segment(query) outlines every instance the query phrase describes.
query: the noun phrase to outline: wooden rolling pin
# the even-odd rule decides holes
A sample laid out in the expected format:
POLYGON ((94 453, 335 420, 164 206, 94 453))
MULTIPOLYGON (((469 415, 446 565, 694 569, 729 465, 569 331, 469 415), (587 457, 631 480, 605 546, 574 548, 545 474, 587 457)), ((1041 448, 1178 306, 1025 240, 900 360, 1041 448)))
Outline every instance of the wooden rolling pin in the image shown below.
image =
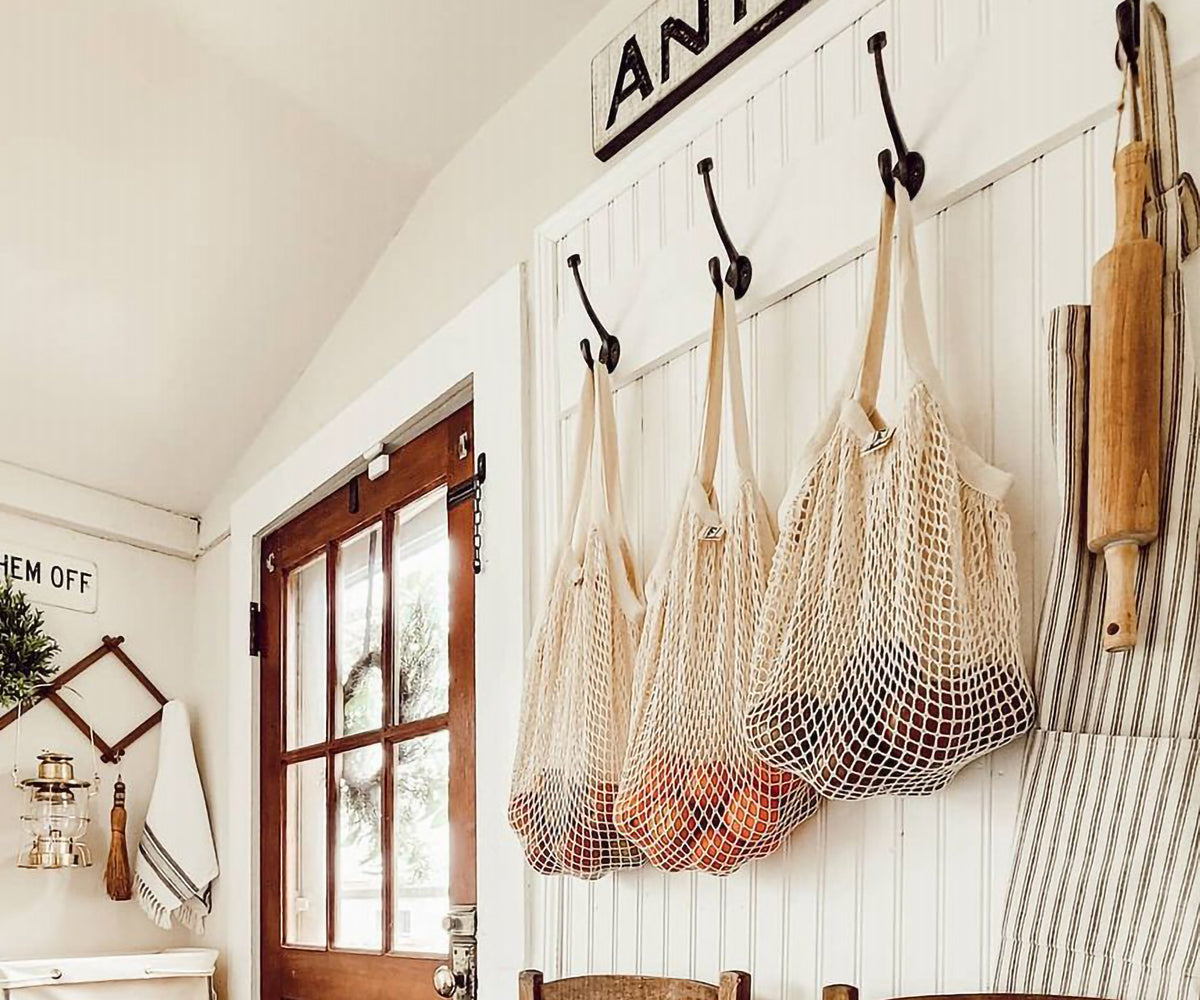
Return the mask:
POLYGON ((1115 651, 1132 648, 1137 640, 1136 575, 1140 548, 1157 537, 1159 526, 1163 247, 1143 235, 1143 218, 1149 172, 1147 143, 1136 140, 1119 150, 1115 162, 1117 230, 1113 249, 1097 262, 1093 274, 1089 377, 1087 537, 1091 552, 1103 552, 1108 576, 1103 633, 1104 650, 1115 651))

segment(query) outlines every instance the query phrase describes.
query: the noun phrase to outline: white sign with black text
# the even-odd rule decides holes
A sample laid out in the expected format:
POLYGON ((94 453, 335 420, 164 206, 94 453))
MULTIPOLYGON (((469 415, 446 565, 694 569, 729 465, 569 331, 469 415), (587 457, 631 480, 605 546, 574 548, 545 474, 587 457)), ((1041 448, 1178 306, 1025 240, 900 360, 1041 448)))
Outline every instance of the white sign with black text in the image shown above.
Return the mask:
POLYGON ((89 561, 32 548, 23 544, 0 540, 0 577, 6 577, 33 602, 93 614, 97 608, 97 590, 98 578, 96 565, 89 561))
POLYGON ((592 60, 593 149, 597 157, 605 161, 809 2, 805 0, 657 0, 592 60))

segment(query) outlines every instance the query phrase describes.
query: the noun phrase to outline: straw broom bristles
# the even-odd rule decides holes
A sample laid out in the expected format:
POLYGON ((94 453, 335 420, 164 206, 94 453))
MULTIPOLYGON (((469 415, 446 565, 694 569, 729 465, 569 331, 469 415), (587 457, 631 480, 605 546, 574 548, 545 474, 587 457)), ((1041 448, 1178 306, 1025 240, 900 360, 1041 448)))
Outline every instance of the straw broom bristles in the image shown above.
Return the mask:
POLYGON ((125 807, 125 785, 119 776, 114 789, 114 802, 110 818, 111 840, 105 872, 105 885, 109 898, 115 901, 125 901, 132 898, 132 880, 126 840, 127 811, 125 807))

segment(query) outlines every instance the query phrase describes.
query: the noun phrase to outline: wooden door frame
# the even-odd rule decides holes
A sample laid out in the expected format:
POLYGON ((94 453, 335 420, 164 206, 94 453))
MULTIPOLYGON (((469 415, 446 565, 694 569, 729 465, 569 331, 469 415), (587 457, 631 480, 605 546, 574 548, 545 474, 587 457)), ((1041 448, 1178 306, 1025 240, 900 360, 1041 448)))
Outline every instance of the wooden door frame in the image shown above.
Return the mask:
POLYGON ((473 411, 469 402, 391 453, 390 473, 374 481, 364 474, 298 513, 264 539, 261 550, 260 707, 260 866, 262 967, 259 984, 268 997, 288 995, 297 979, 330 992, 389 979, 389 997, 430 1000, 433 972, 450 957, 448 934, 444 956, 393 951, 393 752, 398 743, 438 731, 449 735, 450 855, 453 860, 448 888, 450 906, 475 904, 477 894, 475 780, 474 513, 471 479, 475 465, 473 411), (331 872, 334 868, 336 796, 327 798, 326 826, 326 947, 283 945, 287 821, 286 770, 290 762, 326 760, 326 782, 333 781, 332 763, 339 753, 382 745, 382 895, 383 949, 379 955, 334 945, 336 905, 331 872), (446 711, 406 721, 393 718, 394 536, 397 515, 440 489, 450 545, 448 572, 448 683, 446 711), (338 546, 375 525, 383 548, 379 564, 384 578, 380 639, 384 714, 379 726, 368 732, 339 736, 336 731, 338 546), (286 744, 288 581, 293 572, 325 555, 327 620, 325 733, 311 745, 289 748, 286 744))
POLYGON ((524 645, 529 616, 525 453, 524 281, 522 268, 514 268, 235 501, 230 510, 229 569, 229 655, 226 781, 213 797, 223 875, 215 899, 217 926, 224 928, 226 995, 234 1000, 258 1000, 260 967, 258 875, 258 661, 247 654, 248 603, 259 599, 260 538, 366 466, 359 456, 377 441, 396 447, 470 399, 474 407, 476 450, 488 455, 488 474, 483 497, 483 573, 476 578, 476 738, 478 746, 476 792, 480 981, 484 990, 513 990, 526 953, 526 877, 520 846, 506 822, 507 792, 517 733, 524 645))

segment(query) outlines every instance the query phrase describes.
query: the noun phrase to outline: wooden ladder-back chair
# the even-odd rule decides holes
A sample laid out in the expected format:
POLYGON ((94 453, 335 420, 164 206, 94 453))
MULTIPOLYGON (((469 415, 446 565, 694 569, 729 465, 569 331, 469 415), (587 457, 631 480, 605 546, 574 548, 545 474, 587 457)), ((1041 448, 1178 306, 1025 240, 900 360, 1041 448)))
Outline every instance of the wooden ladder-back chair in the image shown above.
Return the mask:
POLYGON ((751 1000, 751 977, 747 972, 731 971, 721 973, 718 985, 692 980, 630 975, 597 975, 574 977, 545 982, 542 973, 536 970, 526 970, 519 974, 519 1000, 751 1000))
MULTIPOLYGON (((953 994, 921 995, 891 998, 888 1000, 1089 1000, 1089 998, 1071 997, 1051 994, 999 993, 959 993, 953 994)), ((859 1000, 859 992, 857 987, 844 984, 834 984, 823 987, 822 1000, 859 1000)))

